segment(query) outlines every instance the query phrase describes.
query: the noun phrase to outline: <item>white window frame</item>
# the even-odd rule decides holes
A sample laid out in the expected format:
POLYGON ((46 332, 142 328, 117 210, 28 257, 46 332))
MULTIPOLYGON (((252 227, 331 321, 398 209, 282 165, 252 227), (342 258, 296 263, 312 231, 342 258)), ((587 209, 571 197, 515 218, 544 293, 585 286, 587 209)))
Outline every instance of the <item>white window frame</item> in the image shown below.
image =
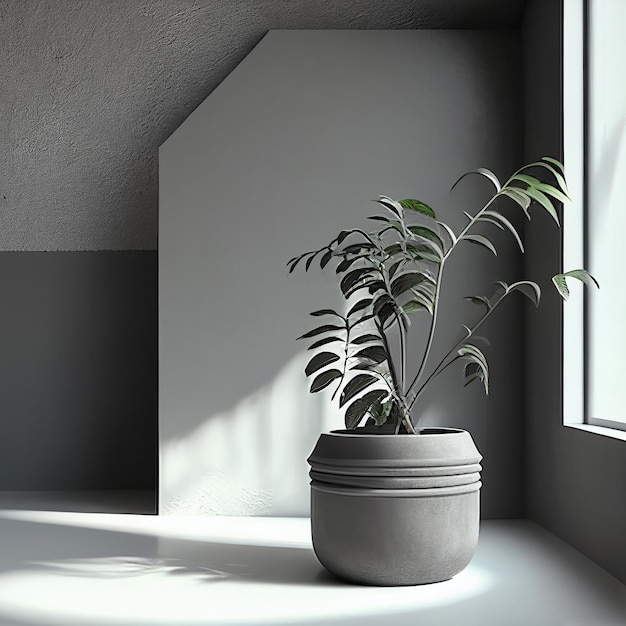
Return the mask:
MULTIPOLYGON (((563 2, 563 75, 563 145, 565 174, 572 200, 564 212, 562 228, 563 238, 562 252, 563 268, 568 269, 585 267, 585 194, 584 183, 586 171, 585 162, 585 108, 586 104, 585 87, 585 45, 586 41, 585 24, 587 5, 586 0, 568 0, 563 2)), ((563 425, 626 441, 626 430, 622 430, 620 423, 603 420, 588 420, 586 406, 585 302, 583 287, 571 290, 570 298, 563 308, 562 362, 563 366, 562 392, 563 425)))

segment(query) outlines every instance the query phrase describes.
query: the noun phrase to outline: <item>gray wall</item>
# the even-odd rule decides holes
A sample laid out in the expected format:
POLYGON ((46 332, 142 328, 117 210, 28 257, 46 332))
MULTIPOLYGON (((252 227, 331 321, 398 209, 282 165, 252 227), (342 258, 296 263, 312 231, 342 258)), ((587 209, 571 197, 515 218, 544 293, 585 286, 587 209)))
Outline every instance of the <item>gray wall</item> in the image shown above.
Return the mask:
MULTIPOLYGON (((485 180, 469 180, 451 195, 447 189, 462 172, 485 165, 504 177, 520 165, 522 120, 517 81, 521 70, 517 32, 410 31, 272 31, 160 149, 160 401, 161 501, 165 511, 195 508, 202 512, 306 514, 308 510, 307 456, 320 431, 341 423, 324 400, 308 395, 300 347, 293 339, 311 327, 307 312, 336 302, 332 272, 288 277, 284 264, 292 255, 324 245, 342 228, 361 223, 374 210, 370 200, 380 194, 425 199, 458 231, 465 222, 462 209, 479 209, 491 189, 485 180)), ((492 394, 487 399, 477 384, 464 390, 458 370, 441 379, 421 407, 425 423, 470 428, 484 457, 483 517, 516 517, 522 514, 522 301, 512 299, 485 332, 491 337, 492 394)), ((466 295, 491 292, 493 280, 518 280, 522 261, 512 239, 498 238, 499 258, 467 244, 450 264, 435 355, 460 336, 460 324, 478 316, 475 306, 460 299, 466 295)), ((423 339, 425 324, 413 326, 413 348, 423 339)))
POLYGON ((156 252, 0 252, 0 326, 3 330, 0 340, 0 490, 145 489, 155 488, 157 345, 157 263, 156 252))
POLYGON ((269 29, 471 28, 516 25, 521 12, 521 0, 505 3, 495 0, 477 2, 424 0, 417 2, 352 0, 338 4, 335 0, 149 0, 86 0, 79 2, 39 0, 0 3, 0 56, 3 74, 0 122, 3 155, 0 184, 0 250, 96 250, 157 249, 157 148, 231 71, 269 29))
MULTIPOLYGON (((525 333, 526 339, 526 515, 565 540, 626 583, 626 442, 562 426, 561 375, 561 326, 562 306, 559 298, 549 285, 550 277, 560 265, 561 245, 559 232, 548 217, 536 214, 526 231, 528 251, 525 270, 528 275, 539 278, 546 287, 542 305, 538 311, 526 317, 525 333)), ((561 0, 530 0, 525 11, 523 27, 524 44, 526 137, 525 151, 527 161, 545 155, 562 155, 561 56, 561 0)))
POLYGON ((157 306, 157 148, 230 72, 270 28, 437 28, 510 27, 519 23, 522 1, 482 0, 478 3, 392 0, 374 3, 364 0, 337 3, 333 0, 250 1, 246 0, 84 0, 80 2, 27 0, 0 3, 0 275, 3 284, 0 329, 0 489, 155 488, 157 367, 156 340, 157 306))

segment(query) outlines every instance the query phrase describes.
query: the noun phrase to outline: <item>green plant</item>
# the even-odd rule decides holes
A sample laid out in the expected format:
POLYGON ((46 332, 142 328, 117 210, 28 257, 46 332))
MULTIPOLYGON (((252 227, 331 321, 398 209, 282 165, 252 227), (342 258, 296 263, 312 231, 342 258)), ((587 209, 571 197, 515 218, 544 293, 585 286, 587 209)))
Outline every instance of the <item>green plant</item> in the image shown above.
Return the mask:
MULTIPOLYGON (((497 256, 496 248, 487 236, 471 232, 478 223, 486 223, 511 233, 523 254, 523 243, 513 224, 499 209, 498 200, 507 197, 519 206, 530 221, 530 204, 537 203, 560 225, 555 203, 569 200, 562 164, 553 158, 545 157, 518 170, 502 186, 494 173, 484 168, 463 174, 454 184, 453 189, 466 175, 475 174, 488 178, 496 189, 486 204, 474 215, 464 212, 469 222, 458 234, 438 219, 430 206, 416 199, 393 200, 383 195, 377 201, 387 212, 368 218, 380 224, 380 229, 368 232, 358 228, 342 231, 328 245, 293 258, 287 263, 290 274, 303 259, 306 272, 317 256, 322 269, 335 259, 340 290, 350 307, 345 315, 329 308, 315 311, 310 315, 330 320, 298 338, 314 340, 308 349, 317 351, 307 364, 304 374, 314 376, 310 390, 314 394, 336 382, 333 398, 339 393, 339 406, 345 409, 345 426, 354 430, 367 415, 369 424, 394 424, 396 432, 416 433, 416 425, 411 418, 411 409, 429 384, 446 369, 458 361, 463 363, 465 386, 478 379, 489 393, 489 369, 486 356, 477 344, 477 331, 509 294, 520 292, 538 306, 541 294, 540 286, 532 281, 524 280, 509 284, 498 280, 492 297, 468 296, 468 300, 483 308, 482 314, 470 325, 463 325, 464 335, 433 366, 430 362, 433 339, 436 331, 445 265, 460 242, 468 242, 481 246, 497 256), (416 373, 410 378, 407 368, 407 333, 411 315, 426 314, 430 316, 430 325, 424 350, 416 373), (526 172, 532 168, 550 173, 556 185, 544 182, 526 172), (397 364, 391 349, 391 339, 398 342, 397 364)), ((569 294, 566 279, 571 277, 588 284, 597 282, 585 269, 578 269, 553 276, 552 282, 565 300, 569 294)))

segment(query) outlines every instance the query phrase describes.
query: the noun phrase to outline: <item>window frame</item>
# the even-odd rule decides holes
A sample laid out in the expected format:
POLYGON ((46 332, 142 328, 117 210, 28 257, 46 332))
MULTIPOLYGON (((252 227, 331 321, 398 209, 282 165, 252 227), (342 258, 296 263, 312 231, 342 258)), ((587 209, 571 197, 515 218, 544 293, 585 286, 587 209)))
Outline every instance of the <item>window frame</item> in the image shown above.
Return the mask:
MULTIPOLYGON (((587 247, 586 238, 587 181, 588 83, 588 43, 587 22, 589 11, 588 0, 568 0, 562 4, 562 64, 563 142, 563 163, 572 201, 563 213, 562 226, 562 263, 564 268, 586 267, 587 247)), ((588 336, 587 327, 588 321, 585 288, 572 289, 569 300, 562 310, 562 408, 564 425, 626 441, 626 423, 590 417, 588 403, 588 336)))

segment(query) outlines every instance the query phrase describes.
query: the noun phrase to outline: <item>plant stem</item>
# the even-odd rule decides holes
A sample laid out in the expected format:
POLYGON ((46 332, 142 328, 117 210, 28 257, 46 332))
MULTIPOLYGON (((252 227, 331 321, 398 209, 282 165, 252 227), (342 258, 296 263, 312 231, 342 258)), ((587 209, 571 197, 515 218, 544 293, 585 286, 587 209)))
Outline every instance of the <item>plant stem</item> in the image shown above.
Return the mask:
POLYGON ((399 390, 398 383, 397 374, 395 370, 395 366, 391 357, 390 349, 387 337, 382 326, 376 320, 376 325, 384 345, 386 351, 389 356, 388 363, 393 385, 396 396, 399 396, 399 390))
POLYGON ((350 326, 347 318, 343 318, 345 323, 346 336, 344 346, 344 356, 343 371, 338 385, 332 395, 330 400, 334 400, 337 393, 341 387, 346 374, 348 359, 349 340, 350 334, 350 326))
MULTIPOLYGON (((433 313, 431 318, 431 322, 426 347, 423 354, 421 363, 413 380, 406 390, 407 395, 419 380, 422 374, 428 359, 434 337, 438 313, 439 299, 445 259, 446 257, 443 258, 440 264, 434 295, 433 313)), ((411 404, 409 408, 413 405, 411 404)))
MULTIPOLYGON (((497 199, 497 192, 474 216, 458 236, 444 256, 440 263, 435 290, 433 312, 427 343, 420 366, 413 380, 407 389, 407 394, 419 381, 424 371, 431 349, 436 327, 440 293, 442 279, 445 261, 447 260, 458 243, 489 207, 497 199)), ((415 396, 411 402, 410 407, 413 405, 417 396, 415 396)))
POLYGON ((454 345, 444 356, 439 363, 417 391, 414 396, 409 405, 409 409, 412 407, 417 399, 421 394, 430 381, 438 375, 456 360, 456 358, 444 365, 444 362, 465 342, 471 337, 486 320, 507 295, 510 292, 505 292, 494 304, 476 323, 470 330, 469 334, 454 345))

